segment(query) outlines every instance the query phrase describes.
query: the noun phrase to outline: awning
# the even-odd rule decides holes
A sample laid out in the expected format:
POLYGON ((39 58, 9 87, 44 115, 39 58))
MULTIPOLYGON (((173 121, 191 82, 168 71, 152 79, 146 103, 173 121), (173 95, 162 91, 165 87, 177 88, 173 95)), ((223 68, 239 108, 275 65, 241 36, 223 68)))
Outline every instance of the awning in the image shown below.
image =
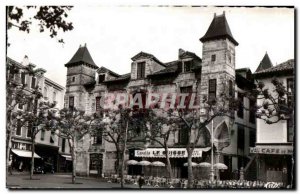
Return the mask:
POLYGON ((292 155, 293 153, 293 147, 291 146, 287 146, 279 145, 277 146, 273 145, 259 145, 255 147, 250 147, 250 153, 253 154, 263 154, 280 155, 292 155))
POLYGON ((67 160, 70 160, 71 162, 72 158, 70 155, 60 155, 63 157, 67 160))
MULTIPOLYGON (((20 157, 31 158, 32 156, 32 155, 31 151, 25 150, 11 149, 11 151, 20 157)), ((35 153, 34 154, 34 158, 41 158, 40 156, 35 153)))
MULTIPOLYGON (((135 157, 154 158, 165 158, 165 149, 163 148, 148 148, 144 150, 135 150, 135 157)), ((188 155, 187 152, 186 148, 169 148, 168 150, 168 154, 169 158, 187 158, 188 155)), ((208 147, 205 147, 207 148, 195 148, 192 154, 192 156, 193 158, 202 157, 202 152, 206 152, 210 150, 212 148, 208 147)))

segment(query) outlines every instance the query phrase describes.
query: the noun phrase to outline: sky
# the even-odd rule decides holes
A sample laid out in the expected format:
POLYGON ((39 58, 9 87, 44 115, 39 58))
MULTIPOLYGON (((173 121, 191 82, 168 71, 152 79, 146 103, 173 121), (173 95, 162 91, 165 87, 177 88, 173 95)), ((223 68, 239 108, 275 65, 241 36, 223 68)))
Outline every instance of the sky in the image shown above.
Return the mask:
POLYGON ((178 59, 178 48, 194 52, 202 59, 202 44, 199 40, 206 32, 212 20, 215 12, 219 16, 224 10, 233 36, 240 43, 236 48, 236 68, 248 67, 254 72, 267 51, 274 65, 285 61, 294 57, 294 10, 286 8, 247 8, 241 7, 237 8, 219 7, 176 7, 172 6, 166 7, 152 6, 148 7, 136 6, 75 6, 70 12, 67 21, 73 21, 74 30, 59 34, 65 41, 64 45, 58 43, 55 39, 51 39, 46 33, 39 33, 35 25, 29 34, 12 29, 8 31, 8 40, 11 45, 7 50, 8 56, 20 62, 26 54, 32 63, 47 70, 46 76, 64 87, 66 83, 66 70, 64 66, 72 57, 80 46, 86 43, 94 62, 99 66, 104 66, 119 74, 124 74, 130 72, 131 62, 131 57, 142 51, 150 53, 157 57, 161 62, 168 62, 178 59))

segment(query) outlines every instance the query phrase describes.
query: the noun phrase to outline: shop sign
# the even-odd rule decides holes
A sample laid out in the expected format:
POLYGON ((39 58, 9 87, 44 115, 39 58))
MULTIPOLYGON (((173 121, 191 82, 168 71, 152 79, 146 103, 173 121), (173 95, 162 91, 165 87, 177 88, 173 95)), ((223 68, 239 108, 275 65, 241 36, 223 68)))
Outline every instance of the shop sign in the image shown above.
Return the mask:
POLYGON ((262 154, 266 154, 283 155, 289 155, 293 154, 293 148, 287 147, 279 148, 263 147, 250 147, 250 153, 262 154))
MULTIPOLYGON (((147 148, 149 149, 141 150, 135 150, 135 157, 156 158, 165 158, 165 149, 163 148, 147 148)), ((187 158, 187 152, 185 148, 169 148, 168 151, 168 156, 171 158, 187 158)), ((207 151, 211 148, 207 147, 209 148, 195 148, 192 154, 192 157, 202 157, 202 153, 203 151, 207 151)))

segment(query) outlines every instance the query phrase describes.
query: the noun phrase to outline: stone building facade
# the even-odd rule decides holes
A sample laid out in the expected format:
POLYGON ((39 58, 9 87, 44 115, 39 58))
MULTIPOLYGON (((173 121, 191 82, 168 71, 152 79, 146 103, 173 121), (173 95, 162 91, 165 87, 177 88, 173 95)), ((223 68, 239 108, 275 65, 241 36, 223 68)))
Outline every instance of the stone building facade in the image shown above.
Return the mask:
MULTIPOLYGON (((74 55, 69 62, 64 65, 67 67, 67 79, 65 101, 65 107, 74 107, 85 110, 86 114, 90 114, 98 111, 101 98, 107 93, 112 92, 125 92, 131 94, 138 92, 153 93, 194 93, 200 96, 200 101, 203 96, 218 98, 224 86, 230 88, 232 96, 237 96, 239 91, 247 90, 249 86, 253 86, 252 72, 248 69, 243 69, 237 70, 235 67, 235 48, 238 44, 231 32, 224 13, 220 15, 215 15, 206 33, 200 40, 203 44, 202 58, 191 52, 179 49, 177 59, 171 62, 163 63, 153 55, 145 52, 141 52, 132 57, 131 72, 127 74, 120 75, 104 67, 99 68, 93 60, 86 46, 81 46, 74 55)), ((242 118, 235 120, 230 119, 226 117, 218 117, 214 119, 214 128, 218 128, 217 132, 228 139, 228 145, 223 149, 217 150, 220 154, 220 162, 224 162, 229 168, 228 170, 220 173, 220 177, 227 178, 232 175, 235 170, 246 166, 249 160, 241 161, 247 158, 249 146, 255 139, 249 139, 249 131, 255 129, 255 124, 249 122, 249 114, 245 113, 242 118), (241 148, 236 144, 238 137, 243 139, 241 148), (238 125, 245 127, 240 131, 238 125)), ((111 173, 115 173, 115 167, 116 155, 114 145, 107 142, 102 138, 88 135, 83 140, 79 141, 77 172, 84 175, 111 173)), ((185 130, 180 130, 171 134, 168 143, 170 149, 174 150, 174 153, 183 153, 170 158, 173 174, 177 177, 187 177, 187 168, 182 165, 187 161, 186 156, 184 156, 187 137, 185 130)), ((138 154, 138 150, 144 150, 143 145, 136 144, 129 145, 126 159, 144 160, 153 161, 158 160, 164 162, 164 158, 141 155, 138 154)), ((203 141, 199 141, 196 146, 196 151, 200 154, 192 160, 196 162, 210 161, 210 147, 203 141)), ((138 174, 142 172, 147 173, 148 169, 143 169, 139 166, 128 166, 126 170, 128 174, 138 174)), ((160 148, 155 144, 151 144, 147 149, 151 151, 160 151, 160 148)), ((249 102, 243 98, 244 106, 249 107, 249 102)), ((200 104, 200 113, 203 106, 203 104, 200 104)), ((211 124, 206 128, 211 129, 211 124)), ((208 174, 206 171, 201 174, 208 174)))
MULTIPOLYGON (((21 63, 20 63, 8 57, 7 58, 7 67, 13 65, 19 68, 20 72, 15 76, 15 80, 19 80, 21 83, 26 84, 25 91, 32 94, 34 86, 35 88, 37 85, 44 97, 38 101, 50 102, 51 103, 56 102, 56 106, 54 108, 60 109, 63 107, 64 91, 64 87, 63 87, 46 77, 45 76, 46 70, 43 71, 43 73, 36 76, 33 76, 25 73, 26 69, 23 67, 30 65, 33 67, 37 66, 31 63, 26 55, 21 63)), ((55 171, 59 171, 59 153, 58 153, 61 143, 59 138, 51 132, 46 130, 42 130, 36 135, 35 142, 35 149, 36 165, 41 165, 45 163, 53 165, 55 171)), ((22 161, 23 170, 30 170, 31 150, 31 131, 28 127, 24 126, 19 128, 17 127, 13 134, 11 142, 12 142, 11 148, 12 164, 14 169, 18 169, 22 161)), ((31 104, 22 105, 17 106, 15 111, 29 111, 31 104)))

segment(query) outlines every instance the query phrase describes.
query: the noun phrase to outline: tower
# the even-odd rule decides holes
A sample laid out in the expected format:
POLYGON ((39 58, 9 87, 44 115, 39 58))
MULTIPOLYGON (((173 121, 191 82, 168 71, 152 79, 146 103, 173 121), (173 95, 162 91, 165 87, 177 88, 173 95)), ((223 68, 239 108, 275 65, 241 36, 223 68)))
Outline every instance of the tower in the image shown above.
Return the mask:
POLYGON ((81 110, 85 110, 86 103, 87 99, 86 93, 84 85, 91 83, 95 81, 95 74, 98 67, 94 62, 87 48, 86 43, 84 46, 80 46, 79 48, 69 62, 64 65, 67 67, 67 81, 66 85, 65 104, 66 108, 72 107, 76 107, 76 108, 81 110))
MULTIPOLYGON (((200 89, 199 94, 200 92, 201 98, 206 95, 208 100, 215 99, 218 103, 222 97, 219 95, 225 91, 228 95, 234 96, 235 70, 235 47, 239 44, 233 37, 228 24, 225 15, 224 11, 223 14, 219 15, 214 14, 214 17, 206 33, 200 40, 203 44, 202 65, 202 69, 200 89)), ((230 138, 229 131, 231 127, 230 119, 227 117, 216 117, 214 120, 214 137, 219 136, 230 138)), ((203 109, 204 105, 201 100, 202 105, 200 103, 202 117, 206 115, 206 111, 203 109)), ((211 129, 211 122, 207 128, 211 129)), ((220 148, 226 146, 226 145, 220 145, 220 148)))

